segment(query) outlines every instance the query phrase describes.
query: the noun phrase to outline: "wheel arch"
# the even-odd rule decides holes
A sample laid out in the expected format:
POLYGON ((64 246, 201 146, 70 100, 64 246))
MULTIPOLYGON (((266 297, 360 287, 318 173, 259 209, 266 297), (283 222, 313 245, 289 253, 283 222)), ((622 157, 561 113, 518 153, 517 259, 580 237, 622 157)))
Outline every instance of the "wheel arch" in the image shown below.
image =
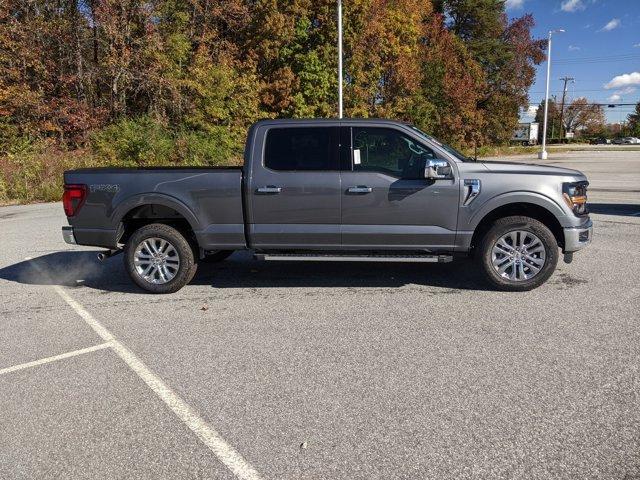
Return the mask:
POLYGON ((548 208, 548 205, 526 201, 518 201, 516 202, 503 203, 485 212, 482 216, 478 215, 475 223, 472 237, 470 247, 473 250, 493 224, 497 219, 511 216, 526 216, 538 220, 548 228, 553 234, 559 246, 564 248, 564 230, 554 211, 548 208))
POLYGON ((114 222, 117 226, 119 243, 125 243, 128 238, 134 231, 142 226, 153 223, 162 223, 172 226, 181 232, 191 242, 196 242, 195 232, 199 229, 199 224, 196 216, 184 203, 172 197, 162 194, 146 194, 131 198, 121 204, 113 214, 114 222))

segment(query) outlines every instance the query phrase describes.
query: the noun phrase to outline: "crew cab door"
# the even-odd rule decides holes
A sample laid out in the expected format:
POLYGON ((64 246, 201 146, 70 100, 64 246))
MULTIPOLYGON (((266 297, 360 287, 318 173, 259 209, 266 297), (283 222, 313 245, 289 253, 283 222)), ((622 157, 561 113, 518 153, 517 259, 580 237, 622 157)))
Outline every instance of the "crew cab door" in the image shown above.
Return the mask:
POLYGON ((258 249, 310 249, 339 248, 341 243, 340 230, 340 218, 341 182, 338 162, 339 144, 339 126, 275 124, 262 126, 262 130, 257 132, 258 141, 254 147, 247 188, 249 205, 248 218, 249 242, 252 247, 258 249))
POLYGON ((351 142, 351 169, 342 172, 342 242, 345 247, 377 250, 392 249, 401 250, 426 249, 434 251, 454 249, 460 193, 455 171, 451 179, 428 180, 424 178, 425 162, 429 159, 438 158, 434 150, 403 130, 389 126, 359 126, 347 127, 351 142))

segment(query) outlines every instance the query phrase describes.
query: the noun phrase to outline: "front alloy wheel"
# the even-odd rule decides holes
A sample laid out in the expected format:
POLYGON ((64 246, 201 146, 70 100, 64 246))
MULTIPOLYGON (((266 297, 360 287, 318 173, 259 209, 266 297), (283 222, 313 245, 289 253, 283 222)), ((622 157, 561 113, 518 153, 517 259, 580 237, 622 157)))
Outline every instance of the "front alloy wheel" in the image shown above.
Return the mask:
POLYGON ((534 234, 530 232, 521 230, 516 230, 507 233, 499 238, 494 244, 492 251, 492 264, 497 273, 502 277, 514 281, 520 281, 529 280, 536 276, 541 270, 545 263, 546 254, 544 246, 539 238, 534 234))
POLYGON ((503 290, 518 291, 530 290, 543 284, 552 274, 556 267, 558 259, 558 244, 554 235, 548 227, 539 220, 524 216, 510 216, 496 220, 488 231, 483 236, 478 246, 477 259, 487 279, 496 287, 503 290))

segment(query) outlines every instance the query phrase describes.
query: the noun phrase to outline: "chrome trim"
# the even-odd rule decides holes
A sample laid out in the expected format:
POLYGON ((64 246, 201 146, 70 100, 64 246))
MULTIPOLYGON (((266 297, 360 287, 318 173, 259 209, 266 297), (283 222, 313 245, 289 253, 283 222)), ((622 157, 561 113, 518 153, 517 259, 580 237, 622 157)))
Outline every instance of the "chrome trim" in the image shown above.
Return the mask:
POLYGON ((68 244, 76 245, 77 243, 74 235, 73 228, 74 227, 68 226, 63 226, 62 229, 62 234, 64 241, 68 244))
POLYGON ((430 159, 426 161, 425 170, 425 178, 433 180, 442 179, 449 179, 453 178, 452 169, 448 161, 440 159, 430 159), (441 169, 445 169, 445 173, 441 173, 441 169))
POLYGON ((373 189, 371 188, 373 187, 363 186, 356 186, 352 187, 349 187, 347 191, 349 192, 347 193, 358 194, 364 194, 371 193, 373 189))
POLYGON ((580 227, 564 228, 564 235, 565 243, 563 251, 564 253, 577 251, 585 247, 591 243, 593 236, 593 225, 590 219, 588 223, 580 227), (580 234, 588 231, 588 239, 585 241, 580 241, 580 234))
POLYGON ((256 259, 268 261, 317 261, 340 262, 390 262, 413 263, 450 263, 454 258, 450 255, 382 255, 333 255, 311 254, 255 254, 256 259))
POLYGON ((481 184, 480 180, 476 179, 464 179, 464 186, 469 187, 467 195, 464 201, 463 206, 467 206, 472 203, 472 202, 479 194, 481 190, 481 184))
POLYGON ((256 189, 256 193, 261 194, 277 194, 281 193, 282 189, 283 188, 271 185, 267 185, 269 186, 260 187, 256 189))

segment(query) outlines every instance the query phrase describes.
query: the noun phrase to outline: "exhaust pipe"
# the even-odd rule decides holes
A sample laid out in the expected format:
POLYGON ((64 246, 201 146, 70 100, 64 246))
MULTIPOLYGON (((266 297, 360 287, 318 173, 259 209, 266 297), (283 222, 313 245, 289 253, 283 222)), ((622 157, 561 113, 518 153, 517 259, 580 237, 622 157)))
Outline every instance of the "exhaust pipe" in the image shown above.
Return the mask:
POLYGON ((113 256, 118 255, 116 254, 122 253, 123 249, 116 249, 114 250, 108 250, 104 252, 101 252, 97 254, 97 259, 101 262, 102 262, 113 256))

